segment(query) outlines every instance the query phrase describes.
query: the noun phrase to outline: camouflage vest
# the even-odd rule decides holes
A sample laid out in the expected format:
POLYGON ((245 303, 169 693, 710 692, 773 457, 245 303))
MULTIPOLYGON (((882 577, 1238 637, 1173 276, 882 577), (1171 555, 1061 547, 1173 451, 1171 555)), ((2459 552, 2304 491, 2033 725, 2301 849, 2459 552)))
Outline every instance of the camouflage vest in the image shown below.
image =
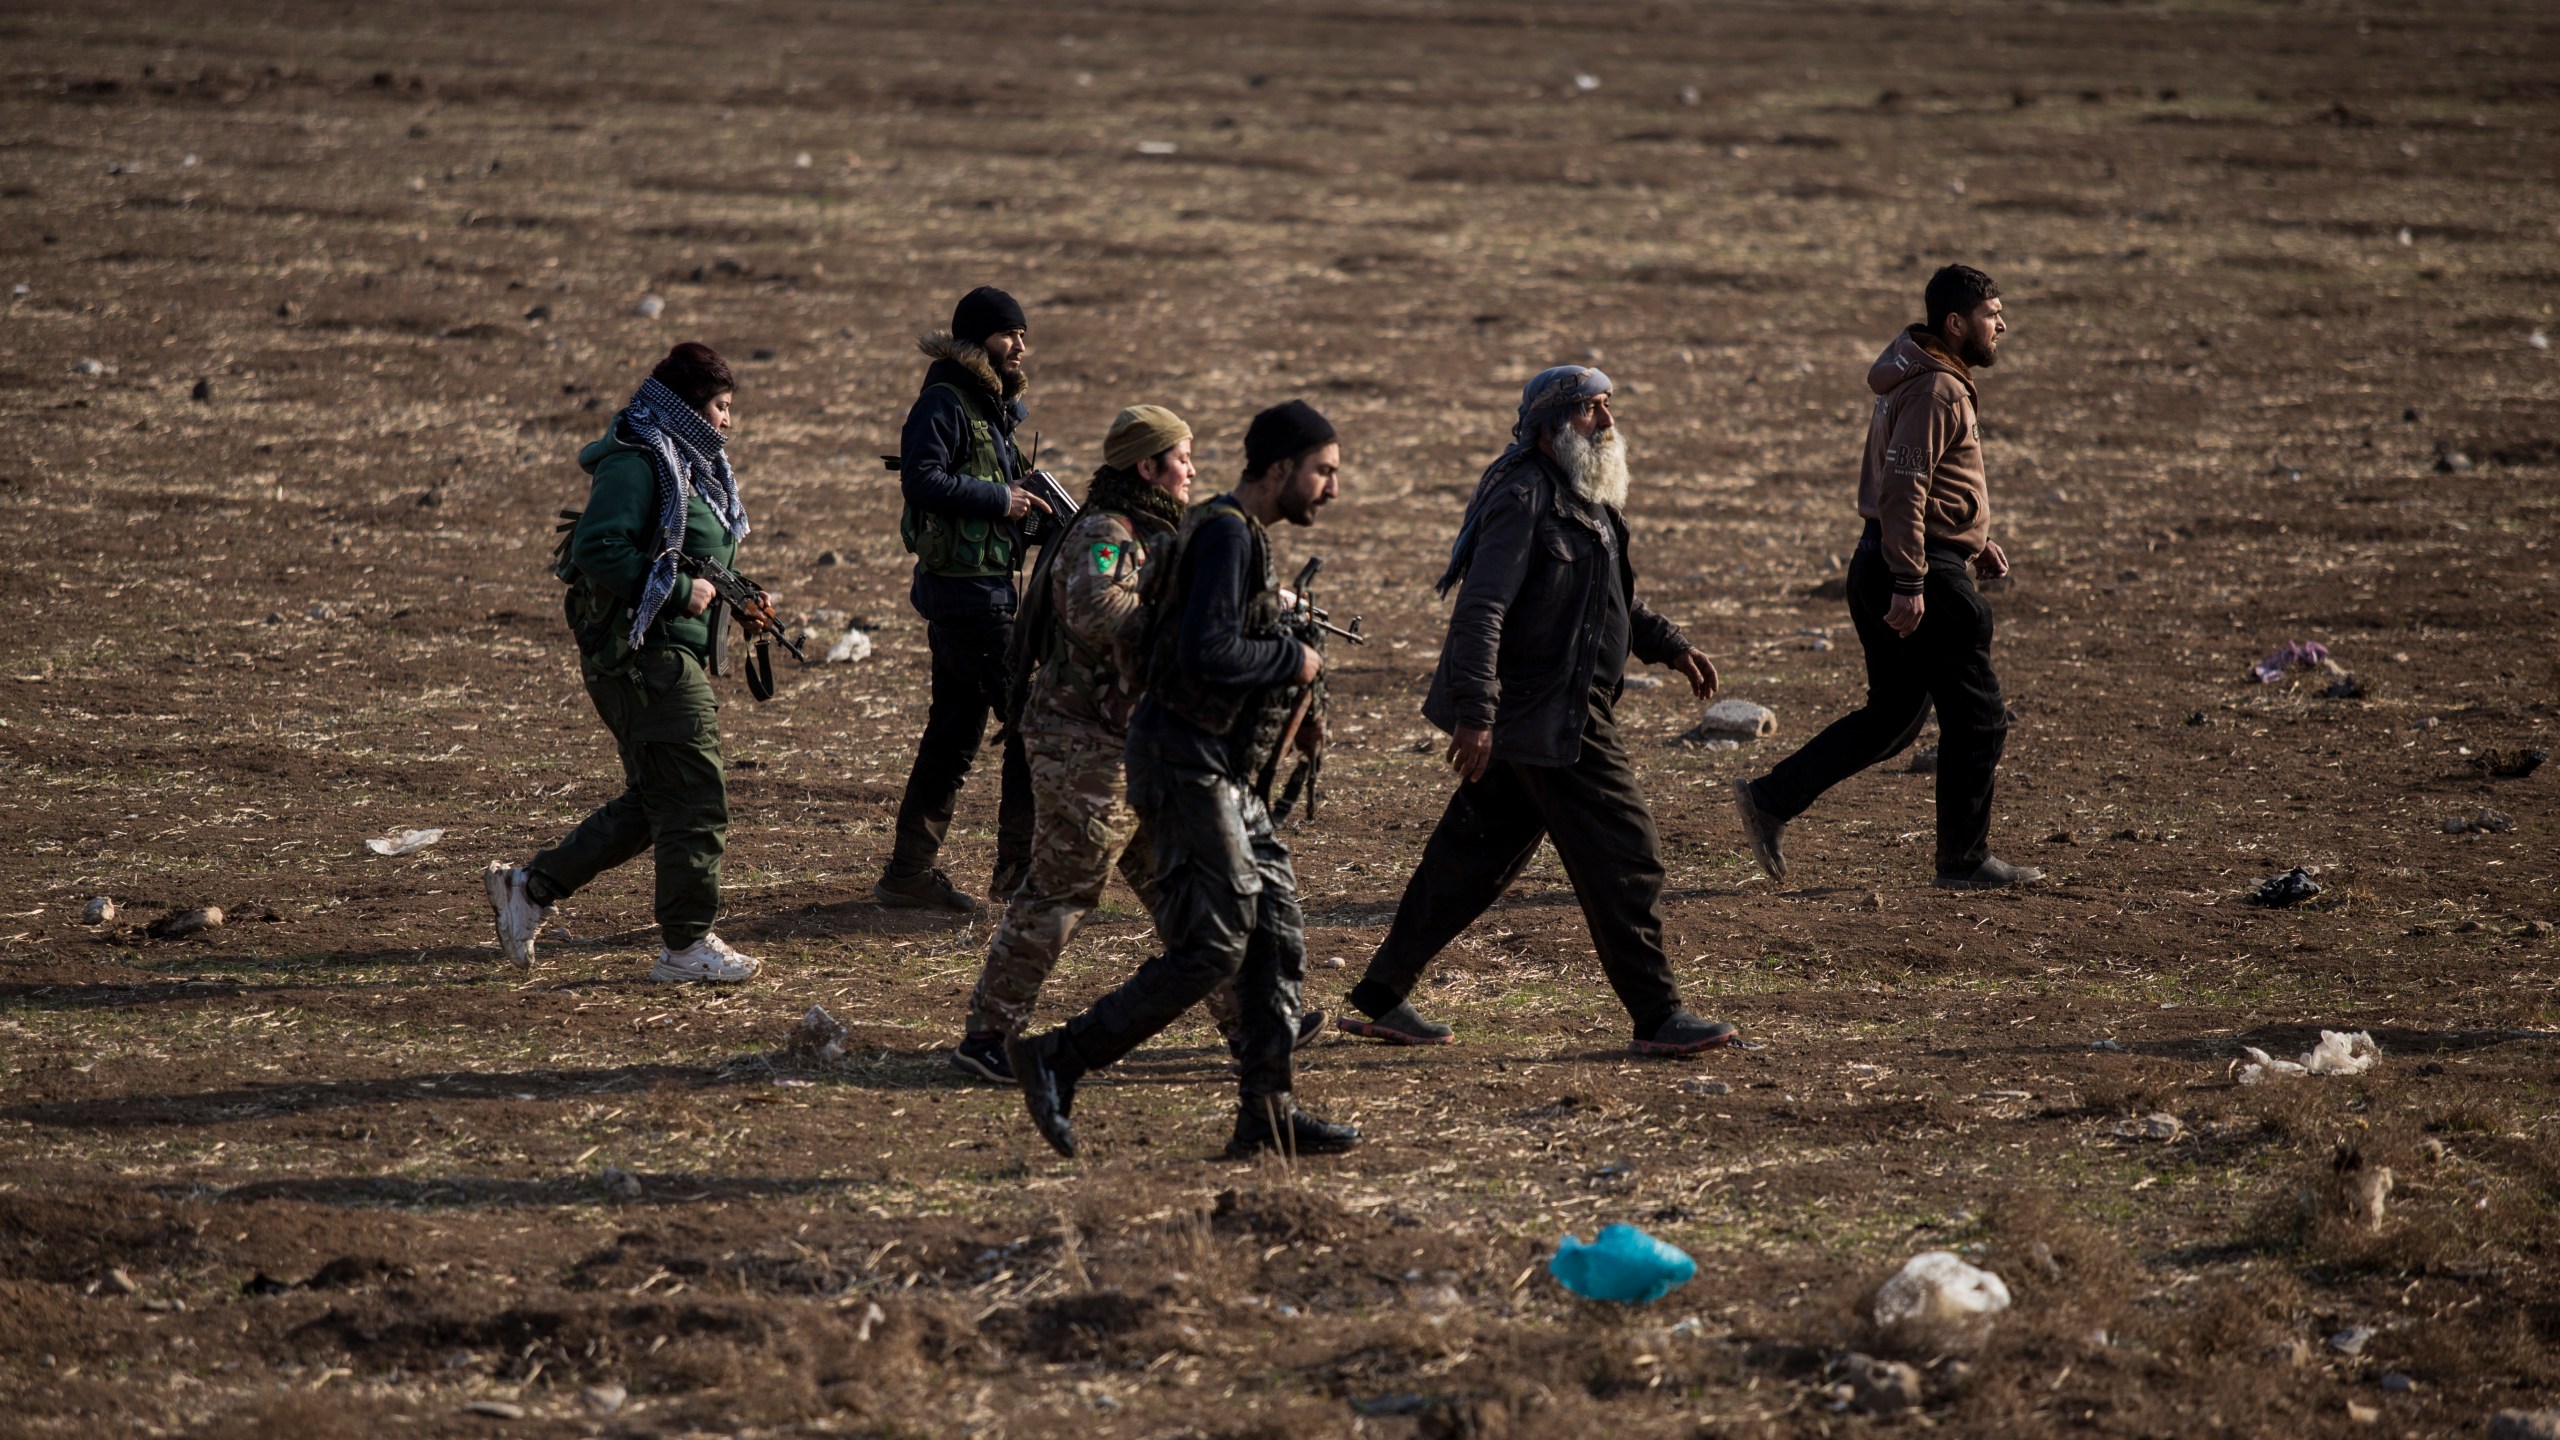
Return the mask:
MULTIPOLYGON (((928 573, 954 578, 1009 577, 1017 567, 1019 555, 1016 529, 1011 521, 999 518, 966 517, 919 509, 910 502, 901 513, 900 534, 906 549, 917 556, 928 573)), ((1009 485, 1014 478, 1003 462, 1003 451, 993 422, 983 416, 980 405, 948 381, 929 388, 948 390, 960 400, 970 428, 969 450, 962 474, 991 483, 1009 485)))
POLYGON ((1296 686, 1240 687, 1209 682, 1189 675, 1179 664, 1179 634, 1192 582, 1184 566, 1189 544, 1202 525, 1224 511, 1243 519, 1250 539, 1249 575, 1255 587, 1245 606, 1242 631, 1249 638, 1268 638, 1281 634, 1279 587, 1265 531, 1229 495, 1192 508, 1172 540, 1149 560, 1141 579, 1144 625, 1139 652, 1143 659, 1145 688, 1165 710, 1209 734, 1228 737, 1231 757, 1240 773, 1254 774, 1277 744, 1296 686))

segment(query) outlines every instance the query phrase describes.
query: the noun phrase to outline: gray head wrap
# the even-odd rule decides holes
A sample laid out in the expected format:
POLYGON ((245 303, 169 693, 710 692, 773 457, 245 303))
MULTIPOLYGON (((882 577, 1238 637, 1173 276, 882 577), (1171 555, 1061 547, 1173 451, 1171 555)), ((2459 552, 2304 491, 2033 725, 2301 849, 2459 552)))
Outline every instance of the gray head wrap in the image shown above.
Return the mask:
POLYGON ((1525 384, 1510 444, 1482 476, 1468 504, 1446 568, 1434 588, 1443 595, 1463 579, 1474 552, 1482 507, 1494 477, 1522 452, 1535 449, 1541 436, 1557 422, 1569 417, 1590 400, 1614 390, 1608 375, 1591 366, 1559 365, 1539 372, 1525 384))
POLYGON ((1558 365, 1539 372, 1525 384, 1513 433, 1515 441, 1533 444, 1544 431, 1594 398, 1610 393, 1614 388, 1609 376, 1592 366, 1558 365))

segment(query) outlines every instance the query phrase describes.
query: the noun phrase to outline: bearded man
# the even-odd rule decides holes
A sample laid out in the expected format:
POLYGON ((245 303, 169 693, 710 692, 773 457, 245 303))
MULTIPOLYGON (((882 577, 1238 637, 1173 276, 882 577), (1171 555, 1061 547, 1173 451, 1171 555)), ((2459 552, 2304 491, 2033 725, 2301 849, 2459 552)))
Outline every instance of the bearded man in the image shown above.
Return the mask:
POLYGON ((1611 380, 1595 368, 1566 365, 1542 371, 1524 387, 1511 444, 1481 477, 1437 589, 1459 589, 1446 640, 1422 712, 1452 739, 1446 756, 1461 781, 1404 892, 1389 933, 1351 994, 1342 1030, 1399 1044, 1448 1043, 1454 1032, 1417 1014, 1408 999, 1427 964, 1520 876, 1544 839, 1553 841, 1582 907, 1602 969, 1633 1021, 1632 1050, 1645 1055, 1686 1055, 1741 1042, 1733 1024, 1702 1020, 1683 1009, 1661 940, 1659 839, 1613 717, 1629 657, 1674 668, 1703 700, 1717 689, 1716 668, 1673 624, 1636 598, 1623 507, 1629 484, 1625 446, 1610 409, 1611 380))
POLYGON ((1951 889, 2004 889, 2042 879, 2041 870, 2009 864, 1989 852, 1995 771, 2006 743, 2007 709, 1992 661, 1993 615, 1967 570, 1989 579, 2008 574, 2006 555, 1992 538, 1975 373, 1993 365, 2007 324, 1998 288, 1987 274, 1970 266, 1948 265, 1933 275, 1924 292, 1925 319, 1895 336, 1869 369, 1874 401, 1857 494, 1864 529, 1847 571, 1847 601, 1864 653, 1869 688, 1865 705, 1836 721, 1760 779, 1734 781, 1735 802, 1754 858, 1772 880, 1784 878, 1783 828, 1838 782, 1909 747, 1934 707, 1942 730, 1936 784, 1936 873, 1932 884, 1951 889))
MULTIPOLYGON (((960 298, 948 329, 923 336, 918 346, 931 361, 901 434, 902 542, 917 557, 909 599, 925 623, 931 659, 929 710, 895 822, 893 849, 873 894, 884 906, 973 912, 979 902, 953 885, 937 863, 963 783, 977 758, 988 717, 1003 704, 1020 558, 1019 522, 1044 503, 1019 483, 1027 468, 1013 437, 1024 416, 1028 322, 1020 305, 1003 290, 983 285, 960 298)), ((990 893, 1001 903, 1029 870, 1035 806, 1027 757, 1019 733, 1008 727, 1002 736, 996 861, 990 893)))

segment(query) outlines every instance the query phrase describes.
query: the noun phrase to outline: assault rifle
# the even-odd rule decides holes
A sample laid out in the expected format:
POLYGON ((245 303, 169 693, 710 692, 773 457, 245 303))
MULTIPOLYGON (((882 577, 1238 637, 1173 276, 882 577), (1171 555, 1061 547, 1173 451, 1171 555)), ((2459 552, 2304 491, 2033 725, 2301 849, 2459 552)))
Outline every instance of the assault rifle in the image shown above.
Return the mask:
MULTIPOLYGON (((1302 691, 1285 725, 1277 745, 1259 778, 1258 792, 1267 798, 1281 759, 1289 755, 1310 715, 1316 722, 1318 743, 1298 759, 1271 812, 1274 825, 1285 822, 1303 794, 1309 819, 1315 818, 1318 809, 1328 700, 1325 674, 1321 668, 1315 680, 1302 691)), ((1321 557, 1310 557, 1291 584, 1292 604, 1281 614, 1281 631, 1324 656, 1326 635, 1340 636, 1356 645, 1366 645, 1359 616, 1347 628, 1333 624, 1326 612, 1313 604, 1310 585, 1323 566, 1321 557)))
POLYGON ((803 650, 784 632, 766 590, 732 569, 708 557, 686 555, 678 559, 681 572, 712 584, 715 599, 707 615, 712 639, 711 673, 716 676, 727 673, 729 637, 723 613, 734 614, 743 637, 754 643, 754 651, 742 668, 750 692, 758 702, 770 700, 775 693, 769 642, 778 641, 801 666, 808 663, 803 650))
POLYGON ((1016 522, 1019 552, 1028 552, 1032 547, 1045 545, 1064 535, 1080 515, 1080 508, 1053 474, 1043 469, 1030 469, 1016 483, 1050 507, 1045 512, 1036 505, 1016 522))

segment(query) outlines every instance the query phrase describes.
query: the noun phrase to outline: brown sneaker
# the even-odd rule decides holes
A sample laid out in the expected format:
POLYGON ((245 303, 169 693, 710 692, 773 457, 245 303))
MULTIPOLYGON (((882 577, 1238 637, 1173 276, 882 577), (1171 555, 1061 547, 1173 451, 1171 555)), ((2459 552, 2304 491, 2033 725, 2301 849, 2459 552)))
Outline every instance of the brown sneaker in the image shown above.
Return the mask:
POLYGON ((1788 866, 1781 850, 1781 840, 1786 823, 1760 808, 1750 781, 1736 778, 1732 787, 1747 842, 1757 865, 1771 881, 1783 881, 1788 866))
POLYGON ((938 909, 959 913, 972 913, 980 909, 980 902, 952 885, 948 877, 938 869, 928 869, 910 874, 886 873, 875 884, 873 894, 878 903, 890 908, 938 909))

